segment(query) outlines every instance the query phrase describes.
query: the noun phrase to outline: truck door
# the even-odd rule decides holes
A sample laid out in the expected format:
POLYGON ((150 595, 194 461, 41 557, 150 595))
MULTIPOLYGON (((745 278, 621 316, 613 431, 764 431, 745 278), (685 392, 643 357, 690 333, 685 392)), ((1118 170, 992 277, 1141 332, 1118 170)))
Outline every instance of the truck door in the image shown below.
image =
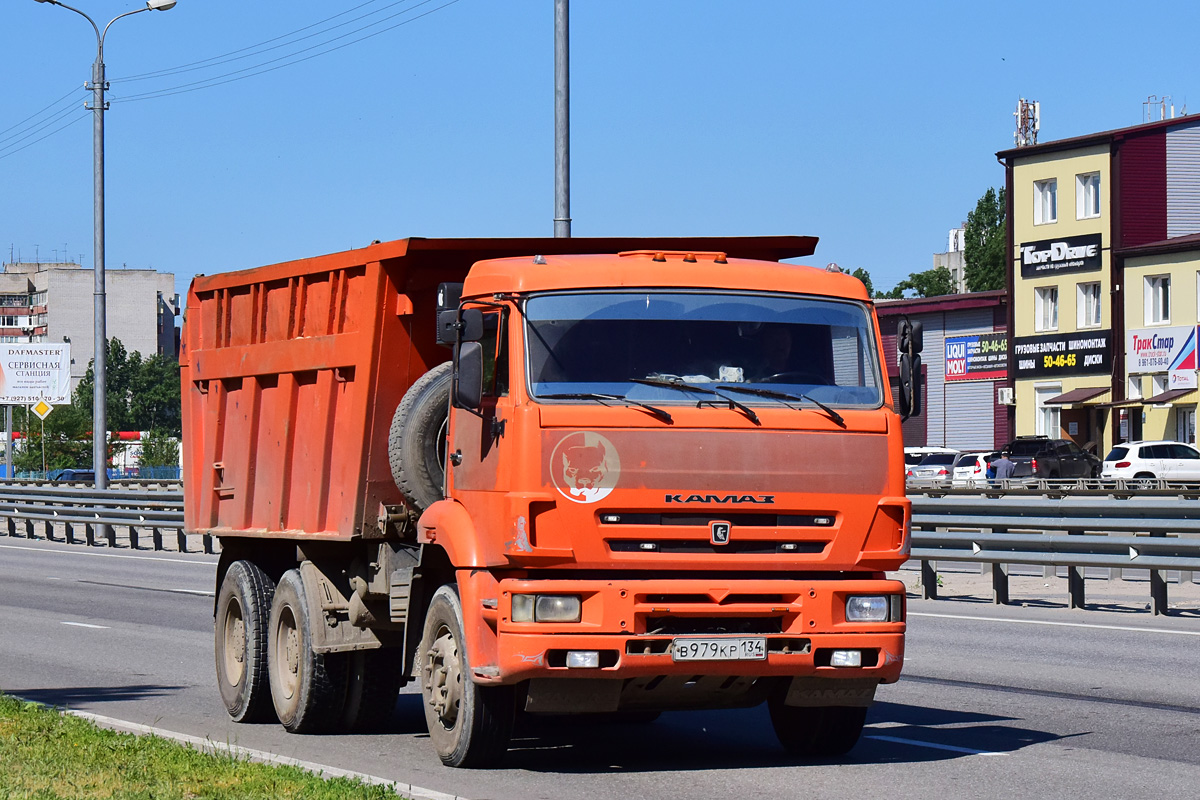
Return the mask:
POLYGON ((484 334, 480 341, 483 349, 483 405, 478 411, 459 408, 453 409, 449 449, 450 495, 462 502, 477 522, 488 519, 505 519, 501 504, 508 487, 508 476, 503 466, 509 459, 505 452, 505 428, 510 423, 512 407, 509 395, 510 375, 507 309, 487 308, 483 315, 484 334))

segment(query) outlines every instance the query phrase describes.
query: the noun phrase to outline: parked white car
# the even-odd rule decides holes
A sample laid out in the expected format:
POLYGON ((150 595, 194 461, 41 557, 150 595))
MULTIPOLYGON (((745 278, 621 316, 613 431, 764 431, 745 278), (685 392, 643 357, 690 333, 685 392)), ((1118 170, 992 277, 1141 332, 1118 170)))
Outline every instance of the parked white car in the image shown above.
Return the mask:
POLYGON ((994 451, 984 451, 972 452, 968 451, 960 455, 954 465, 952 475, 952 485, 956 487, 970 487, 979 488, 988 485, 987 467, 992 461, 999 457, 999 453, 994 451))
POLYGON ((905 465, 907 469, 917 465, 928 455, 935 453, 957 453, 958 451, 951 448, 932 446, 913 446, 904 448, 905 465))
POLYGON ((1172 441, 1139 441, 1118 444, 1113 447, 1104 460, 1102 468, 1102 478, 1110 480, 1121 479, 1133 481, 1140 480, 1144 481, 1161 480, 1183 482, 1200 482, 1200 452, 1194 446, 1172 441))
POLYGON ((928 485, 950 485, 953 466, 959 454, 958 451, 948 450, 944 452, 936 452, 926 455, 917 465, 908 467, 906 473, 906 480, 915 484, 928 485))

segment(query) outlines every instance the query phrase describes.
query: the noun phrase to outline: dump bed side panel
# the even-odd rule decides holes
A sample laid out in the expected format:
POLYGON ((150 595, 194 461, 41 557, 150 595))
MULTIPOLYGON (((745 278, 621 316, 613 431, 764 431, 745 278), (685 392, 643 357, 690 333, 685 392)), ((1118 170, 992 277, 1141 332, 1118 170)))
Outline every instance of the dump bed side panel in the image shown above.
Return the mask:
POLYGON ((210 286, 198 278, 189 292, 184 376, 187 527, 197 530, 267 535, 290 531, 340 538, 352 534, 359 516, 366 441, 385 280, 380 263, 321 264, 314 259, 293 263, 294 269, 266 268, 259 274, 246 271, 242 283, 210 286))

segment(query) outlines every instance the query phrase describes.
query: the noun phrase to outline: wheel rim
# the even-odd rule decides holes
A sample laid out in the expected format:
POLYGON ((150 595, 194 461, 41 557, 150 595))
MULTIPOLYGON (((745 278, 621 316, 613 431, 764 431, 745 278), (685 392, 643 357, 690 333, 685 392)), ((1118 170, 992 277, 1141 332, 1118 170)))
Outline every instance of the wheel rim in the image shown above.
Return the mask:
POLYGON ((448 730, 453 728, 457 722, 462 700, 462 673, 458 647, 453 634, 442 625, 426 653, 423 684, 426 702, 434 712, 441 724, 448 730))
POLYGON ((234 686, 240 685, 245 672, 246 639, 245 622, 241 606, 236 598, 231 598, 228 604, 223 624, 223 640, 222 645, 224 670, 227 681, 234 686))
POLYGON ((290 699, 296 694, 300 680, 300 635, 292 610, 285 606, 281 612, 275 635, 276 661, 281 667, 277 670, 278 682, 283 696, 290 699))

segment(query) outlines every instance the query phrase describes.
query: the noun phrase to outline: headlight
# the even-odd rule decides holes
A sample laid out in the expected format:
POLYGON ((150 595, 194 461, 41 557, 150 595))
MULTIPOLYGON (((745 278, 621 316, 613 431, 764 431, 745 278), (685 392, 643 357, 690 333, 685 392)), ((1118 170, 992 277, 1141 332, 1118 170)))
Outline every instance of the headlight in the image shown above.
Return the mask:
POLYGON ((511 618, 513 622, 579 622, 581 618, 581 597, 573 595, 547 595, 515 594, 512 598, 512 609, 511 618))
POLYGON ((847 598, 846 605, 846 621, 851 622, 887 622, 889 617, 889 604, 887 596, 856 596, 847 598))

